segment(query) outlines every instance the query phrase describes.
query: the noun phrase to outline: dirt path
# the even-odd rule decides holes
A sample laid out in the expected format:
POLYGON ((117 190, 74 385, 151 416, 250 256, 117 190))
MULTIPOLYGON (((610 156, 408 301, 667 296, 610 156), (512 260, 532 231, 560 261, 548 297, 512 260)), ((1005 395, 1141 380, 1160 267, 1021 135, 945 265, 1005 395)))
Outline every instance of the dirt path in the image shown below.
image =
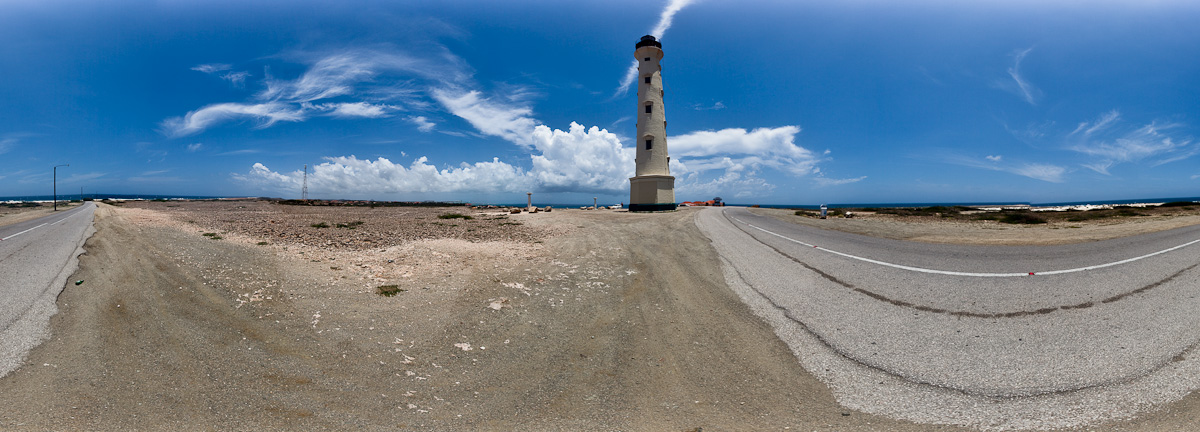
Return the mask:
POLYGON ((896 422, 841 409, 825 386, 803 371, 786 347, 726 288, 714 253, 692 222, 693 211, 651 215, 579 211, 521 216, 521 222, 563 232, 537 242, 423 241, 371 251, 371 261, 353 261, 338 255, 307 256, 283 245, 259 246, 250 238, 209 239, 202 228, 184 230, 147 222, 152 213, 102 206, 79 270, 58 300, 61 311, 52 321, 53 339, 34 350, 23 368, 0 380, 0 429, 153 430, 203 428, 227 429, 680 430, 842 429, 931 430, 949 429, 896 422), (404 290, 394 297, 380 297, 373 288, 388 282, 404 290), (389 276, 389 266, 403 266, 405 276, 389 276))

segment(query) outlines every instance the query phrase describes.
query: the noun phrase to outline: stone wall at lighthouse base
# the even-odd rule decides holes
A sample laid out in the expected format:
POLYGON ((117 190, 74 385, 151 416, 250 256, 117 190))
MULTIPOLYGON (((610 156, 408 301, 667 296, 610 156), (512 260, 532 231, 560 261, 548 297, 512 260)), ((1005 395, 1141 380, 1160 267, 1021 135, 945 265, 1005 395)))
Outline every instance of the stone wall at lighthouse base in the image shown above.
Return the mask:
POLYGON ((648 211, 657 211, 676 210, 676 205, 674 194, 674 177, 667 175, 647 175, 630 178, 631 186, 631 198, 629 208, 631 212, 648 211))

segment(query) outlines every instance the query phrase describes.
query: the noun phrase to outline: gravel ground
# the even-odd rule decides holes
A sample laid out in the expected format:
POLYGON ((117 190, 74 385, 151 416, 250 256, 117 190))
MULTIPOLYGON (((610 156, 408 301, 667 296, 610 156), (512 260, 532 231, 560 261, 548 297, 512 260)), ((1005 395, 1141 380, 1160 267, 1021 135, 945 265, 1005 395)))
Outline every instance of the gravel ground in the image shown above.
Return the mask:
MULTIPOLYGON (((695 209, 659 214, 569 210, 511 216, 453 209, 291 207, 253 201, 136 203, 100 207, 78 271, 59 298, 52 339, 31 352, 25 366, 0 381, 0 430, 350 429, 386 430, 960 430, 955 427, 909 423, 841 407, 828 387, 802 368, 787 345, 726 284, 719 258, 693 222, 695 209), (472 220, 437 218, 451 212, 474 216, 472 220), (393 298, 378 295, 380 285, 398 289, 393 298)), ((1101 426, 1113 430, 1196 430, 1200 401, 1192 395, 1141 418, 1101 426)))
POLYGON ((1147 216, 1119 217, 1076 222, 1056 222, 1032 225, 1009 224, 992 221, 967 221, 947 220, 931 216, 922 217, 864 213, 857 213, 854 218, 833 217, 825 219, 795 215, 793 210, 764 208, 751 211, 792 223, 883 238, 931 243, 974 245, 1055 245, 1091 242, 1161 231, 1200 224, 1200 209, 1168 208, 1138 209, 1139 213, 1147 216))
POLYGON ((692 221, 694 210, 657 214, 573 210, 511 216, 489 236, 511 235, 525 240, 472 240, 444 236, 440 226, 424 223, 427 238, 399 241, 362 234, 401 220, 435 221, 444 209, 423 209, 402 219, 389 212, 373 213, 379 220, 326 208, 317 218, 234 217, 245 203, 147 203, 120 209, 102 204, 78 271, 59 299, 60 313, 52 319, 52 339, 31 352, 25 366, 0 381, 0 429, 71 430, 287 429, 510 430, 942 430, 955 429, 894 421, 841 408, 826 386, 804 371, 786 346, 725 285, 717 258, 692 221), (363 219, 352 238, 332 227, 301 235, 314 220, 338 223, 363 219), (249 234, 271 220, 293 222, 273 224, 271 236, 249 234), (400 290, 393 298, 378 295, 377 288, 390 284, 400 290))

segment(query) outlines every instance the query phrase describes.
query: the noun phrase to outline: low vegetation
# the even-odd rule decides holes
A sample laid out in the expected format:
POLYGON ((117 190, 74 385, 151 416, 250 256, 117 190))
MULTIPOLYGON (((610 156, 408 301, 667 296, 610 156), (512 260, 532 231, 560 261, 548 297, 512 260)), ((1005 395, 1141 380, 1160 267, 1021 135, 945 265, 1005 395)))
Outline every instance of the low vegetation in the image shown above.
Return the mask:
POLYGON ((324 222, 320 222, 318 223, 314 223, 310 225, 311 227, 316 228, 327 228, 330 226, 324 222))
POLYGON ((458 213, 448 213, 437 216, 440 219, 455 219, 472 220, 475 218, 469 215, 465 215, 458 213))
POLYGON ((360 226, 365 222, 362 221, 352 221, 354 222, 340 223, 336 224, 336 228, 355 229, 360 226))
POLYGON ((392 297, 406 290, 401 288, 397 285, 383 285, 377 287, 377 293, 382 296, 388 297, 392 297))
POLYGON ((223 238, 219 234, 215 233, 203 233, 202 235, 209 238, 213 240, 219 240, 223 238))

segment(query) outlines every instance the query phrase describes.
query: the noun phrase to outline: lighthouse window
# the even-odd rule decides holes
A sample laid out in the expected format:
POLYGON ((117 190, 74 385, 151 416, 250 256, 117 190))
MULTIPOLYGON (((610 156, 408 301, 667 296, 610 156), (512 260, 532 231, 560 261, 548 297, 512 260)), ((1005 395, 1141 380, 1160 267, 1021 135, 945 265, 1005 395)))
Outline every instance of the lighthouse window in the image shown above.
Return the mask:
POLYGON ((644 78, 644 82, 647 84, 650 84, 651 82, 651 76, 645 76, 644 78))
POLYGON ((645 59, 644 57, 644 61, 650 61, 650 57, 646 57, 645 59))
POLYGON ((651 113, 652 111, 652 106, 651 104, 647 104, 645 107, 645 113, 651 113))
POLYGON ((645 141, 645 146, 646 150, 651 150, 652 148, 652 144, 653 140, 652 139, 648 139, 646 140, 645 141))

